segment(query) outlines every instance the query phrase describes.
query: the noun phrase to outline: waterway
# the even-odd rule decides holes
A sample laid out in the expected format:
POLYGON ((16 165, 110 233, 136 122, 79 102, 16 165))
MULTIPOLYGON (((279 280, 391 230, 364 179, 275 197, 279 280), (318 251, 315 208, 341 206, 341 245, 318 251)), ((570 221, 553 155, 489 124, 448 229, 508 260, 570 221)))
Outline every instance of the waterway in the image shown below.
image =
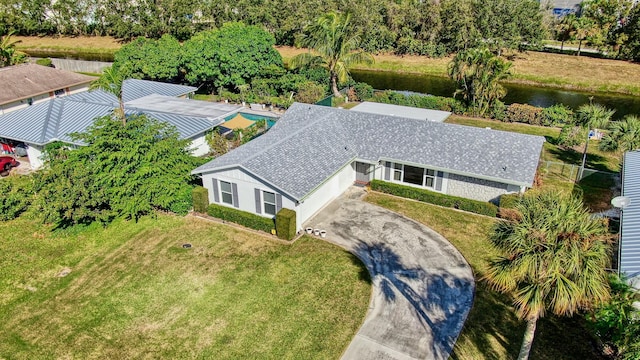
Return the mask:
MULTIPOLYGON (((547 107, 557 104, 563 104, 573 109, 577 109, 581 105, 589 103, 590 99, 594 102, 616 110, 614 118, 619 119, 628 114, 640 115, 640 97, 606 93, 590 93, 516 84, 503 84, 508 93, 503 100, 506 104, 519 103, 543 107, 547 107)), ((351 74, 355 81, 367 83, 379 90, 406 90, 434 95, 451 97, 455 90, 454 82, 444 77, 425 75, 388 72, 353 70, 351 74)))

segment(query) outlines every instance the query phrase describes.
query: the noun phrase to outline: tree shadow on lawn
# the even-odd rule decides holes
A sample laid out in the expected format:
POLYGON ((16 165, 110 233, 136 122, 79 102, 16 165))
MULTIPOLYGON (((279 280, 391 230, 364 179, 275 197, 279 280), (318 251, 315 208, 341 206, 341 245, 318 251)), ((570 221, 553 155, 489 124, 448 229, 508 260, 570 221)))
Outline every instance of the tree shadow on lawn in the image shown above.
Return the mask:
MULTIPOLYGON (((583 152, 579 152, 572 148, 555 146, 546 148, 548 153, 554 157, 558 161, 571 164, 580 165, 582 161, 583 152)), ((611 170, 607 165, 607 158, 601 155, 588 153, 586 167, 591 169, 610 172, 611 170)))

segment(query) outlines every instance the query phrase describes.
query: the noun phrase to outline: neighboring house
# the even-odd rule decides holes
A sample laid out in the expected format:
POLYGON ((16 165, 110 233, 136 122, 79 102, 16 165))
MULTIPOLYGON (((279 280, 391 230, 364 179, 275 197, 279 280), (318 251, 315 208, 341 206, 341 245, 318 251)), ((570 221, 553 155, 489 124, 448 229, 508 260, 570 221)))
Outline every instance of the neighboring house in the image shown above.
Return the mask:
POLYGON ((622 195, 628 197, 629 201, 629 205, 622 210, 620 236, 620 272, 625 275, 636 289, 640 289, 640 151, 626 152, 623 160, 622 183, 622 195))
MULTIPOLYGON (((56 141, 60 141, 74 145, 83 145, 72 140, 69 135, 76 132, 82 132, 92 124, 96 118, 110 114, 119 106, 116 96, 101 90, 83 92, 61 98, 57 98, 0 116, 0 137, 27 144, 27 151, 32 168, 36 169, 42 166, 41 152, 46 144, 56 141)), ((174 125, 182 138, 191 140, 191 151, 195 156, 206 154, 209 149, 204 137, 207 131, 223 123, 224 118, 239 111, 242 107, 231 105, 192 100, 184 98, 196 91, 194 87, 141 80, 129 79, 123 83, 123 96, 126 114, 145 114, 152 118, 174 125)))
POLYGON ((444 122, 451 114, 450 112, 420 108, 372 102, 363 102, 351 108, 351 111, 355 111, 373 114, 395 116, 406 118, 439 122, 444 122))
POLYGON ((13 111, 21 109, 47 100, 53 98, 64 96, 88 90, 90 83, 96 78, 84 75, 30 63, 0 68, 0 84, 2 84, 2 90, 0 93, 0 115, 13 111))
POLYGON ((296 210, 298 229, 317 212, 356 182, 363 183, 378 179, 431 190, 436 192, 484 201, 497 201, 502 194, 523 191, 533 183, 544 141, 543 137, 442 123, 357 112, 320 106, 295 103, 266 134, 195 169, 192 174, 201 174, 204 187, 208 189, 210 202, 228 206, 272 218, 281 207, 296 210))

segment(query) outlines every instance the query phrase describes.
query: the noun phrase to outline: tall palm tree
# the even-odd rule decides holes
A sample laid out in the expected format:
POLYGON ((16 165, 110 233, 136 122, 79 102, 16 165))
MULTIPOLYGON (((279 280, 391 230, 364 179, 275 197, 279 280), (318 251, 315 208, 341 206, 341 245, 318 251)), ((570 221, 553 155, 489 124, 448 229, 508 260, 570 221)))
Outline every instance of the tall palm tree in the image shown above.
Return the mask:
POLYGON ((507 78, 510 74, 511 63, 496 56, 488 49, 482 49, 474 48, 458 52, 454 58, 449 64, 448 71, 450 78, 457 83, 457 89, 453 97, 461 96, 468 106, 472 107, 476 115, 484 115, 496 101, 506 95, 506 91, 499 81, 507 78))
POLYGON ((640 117, 633 115, 627 115, 622 120, 611 122, 609 128, 609 133, 604 136, 600 144, 600 149, 606 151, 631 151, 640 149, 640 117))
POLYGON ((22 41, 20 40, 12 40, 11 37, 14 33, 10 31, 7 35, 0 37, 0 67, 11 66, 25 61, 28 55, 16 49, 16 45, 22 41))
POLYGON ((575 115, 576 124, 581 127, 587 130, 587 136, 583 152, 582 162, 578 178, 579 181, 582 177, 586 163, 588 146, 589 145, 590 133, 592 129, 606 128, 616 110, 609 109, 599 104, 595 104, 591 103, 580 106, 576 112, 575 115))
POLYGON ((527 324, 518 360, 528 359, 535 333, 537 322, 547 311, 560 316, 569 316, 582 309, 587 309, 608 299, 609 289, 606 270, 610 251, 608 230, 602 220, 592 218, 579 199, 549 192, 526 195, 516 207, 518 215, 511 219, 498 222, 495 226, 490 240, 502 254, 491 259, 485 279, 496 290, 511 295, 519 318, 526 320, 527 324))
POLYGON ((126 127, 126 119, 123 98, 123 86, 124 80, 120 72, 112 67, 108 67, 103 70, 103 74, 97 79, 92 82, 89 88, 90 91, 99 89, 112 94, 118 99, 119 104, 119 108, 116 115, 121 118, 122 122, 126 127))
POLYGON ((301 45, 315 52, 301 53, 290 60, 290 68, 296 68, 304 66, 315 67, 324 67, 329 71, 331 88, 333 93, 336 97, 342 97, 338 88, 338 82, 344 82, 348 80, 350 67, 357 64, 371 64, 375 61, 371 54, 359 49, 360 41, 359 35, 353 32, 350 22, 351 17, 349 13, 343 14, 335 12, 331 12, 317 18, 316 22, 306 27, 306 36, 301 40, 301 45))

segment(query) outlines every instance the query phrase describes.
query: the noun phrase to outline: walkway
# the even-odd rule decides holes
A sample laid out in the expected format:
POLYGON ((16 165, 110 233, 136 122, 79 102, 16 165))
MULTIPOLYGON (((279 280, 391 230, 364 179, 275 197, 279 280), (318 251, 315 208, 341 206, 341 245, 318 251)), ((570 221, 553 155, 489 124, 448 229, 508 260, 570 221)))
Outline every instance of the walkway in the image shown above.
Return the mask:
POLYGON ((342 356, 342 360, 363 359, 447 359, 461 330, 473 302, 474 282, 471 269, 460 253, 444 238, 432 230, 400 215, 360 200, 357 190, 351 189, 309 221, 310 226, 327 230, 327 240, 349 250, 360 258, 367 267, 372 279, 373 293, 368 314, 362 326, 342 356))

